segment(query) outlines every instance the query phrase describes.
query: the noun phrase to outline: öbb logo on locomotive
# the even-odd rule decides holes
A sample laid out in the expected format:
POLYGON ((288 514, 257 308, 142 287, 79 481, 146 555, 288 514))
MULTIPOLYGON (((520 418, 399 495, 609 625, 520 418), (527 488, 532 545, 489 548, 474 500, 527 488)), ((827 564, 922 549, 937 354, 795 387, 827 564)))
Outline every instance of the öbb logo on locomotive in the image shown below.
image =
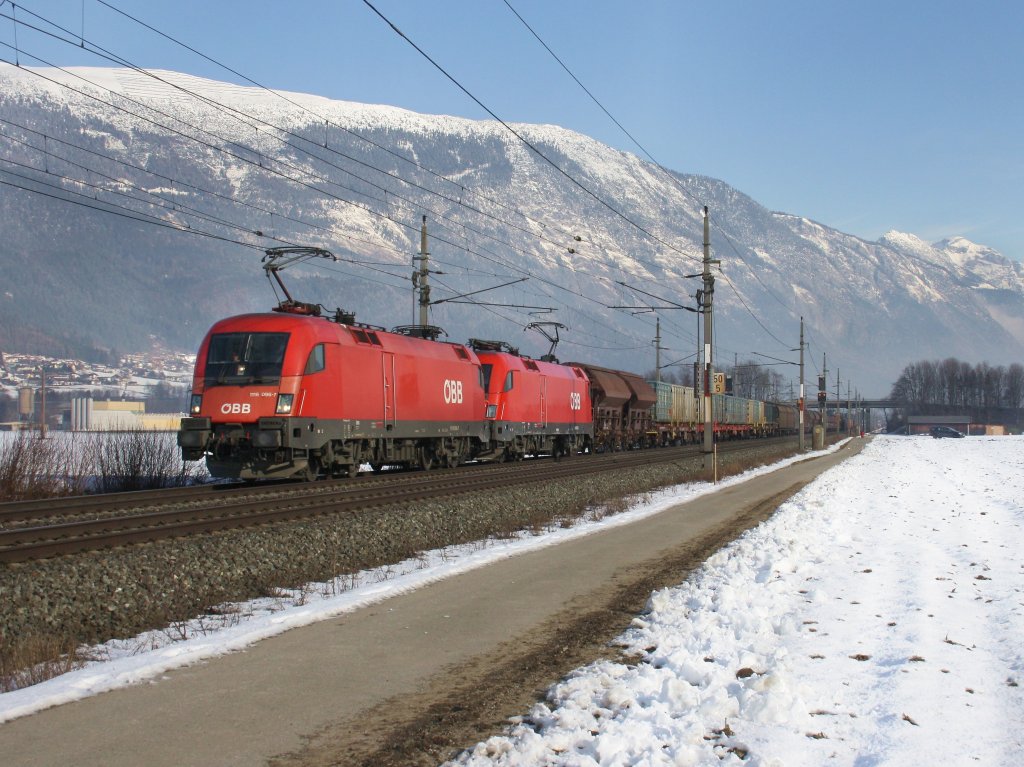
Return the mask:
POLYGON ((220 409, 221 413, 227 415, 236 414, 250 414, 252 410, 250 403, 239 403, 226 403, 222 404, 220 409))
POLYGON ((463 382, 460 380, 445 379, 443 389, 444 402, 447 404, 463 404, 463 382))

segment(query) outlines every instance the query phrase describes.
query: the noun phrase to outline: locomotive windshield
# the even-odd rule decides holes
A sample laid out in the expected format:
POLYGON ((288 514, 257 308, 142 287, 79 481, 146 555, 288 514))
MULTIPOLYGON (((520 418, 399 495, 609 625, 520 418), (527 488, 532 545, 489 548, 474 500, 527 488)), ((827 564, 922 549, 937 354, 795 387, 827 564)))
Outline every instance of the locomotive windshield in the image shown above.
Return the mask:
POLYGON ((212 336, 207 357, 204 382, 205 386, 228 385, 279 384, 289 333, 245 333, 217 334, 212 336))

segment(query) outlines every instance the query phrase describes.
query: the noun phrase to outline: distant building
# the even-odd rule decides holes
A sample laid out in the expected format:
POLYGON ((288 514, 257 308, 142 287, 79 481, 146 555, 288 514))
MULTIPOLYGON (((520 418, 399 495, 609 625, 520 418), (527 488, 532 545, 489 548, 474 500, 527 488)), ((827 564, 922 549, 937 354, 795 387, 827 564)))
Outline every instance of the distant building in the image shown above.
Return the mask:
POLYGON ((79 397, 71 399, 71 431, 130 431, 139 430, 176 431, 180 428, 181 414, 146 414, 145 403, 136 401, 109 401, 95 400, 90 397, 79 397))

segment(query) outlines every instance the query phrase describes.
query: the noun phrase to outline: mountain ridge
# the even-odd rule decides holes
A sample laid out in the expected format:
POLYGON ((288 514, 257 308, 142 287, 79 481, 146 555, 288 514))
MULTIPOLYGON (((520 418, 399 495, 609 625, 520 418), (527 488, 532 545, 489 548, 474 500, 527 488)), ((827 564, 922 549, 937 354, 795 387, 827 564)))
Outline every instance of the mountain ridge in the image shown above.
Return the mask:
MULTIPOLYGON (((413 315, 408 283, 421 215, 428 214, 432 256, 446 274, 435 277, 433 297, 447 297, 527 274, 531 282, 498 293, 506 303, 557 308, 552 316, 570 327, 558 352, 564 358, 590 358, 644 372, 653 367, 653 315, 607 307, 660 305, 666 357, 686 359, 698 346, 692 319, 623 284, 691 306, 701 259, 701 203, 711 208, 713 256, 723 261, 715 292, 717 360, 782 353, 796 347, 799 317, 805 317, 814 352, 826 352, 830 369, 846 370, 860 388, 881 393, 912 360, 949 357, 1003 364, 1024 359, 1024 267, 983 245, 956 236, 934 243, 894 230, 873 243, 795 214, 770 210, 717 178, 673 172, 559 126, 518 124, 513 127, 594 195, 579 190, 495 122, 419 114, 401 109, 287 93, 301 108, 259 89, 166 72, 155 73, 221 103, 205 102, 131 70, 82 69, 40 72, 115 104, 110 106, 40 79, 30 71, 3 65, 0 69, 0 115, 7 115, 3 157, 37 169, 19 183, 50 194, 57 175, 91 180, 97 206, 118 190, 148 189, 171 208, 127 202, 133 209, 196 230, 206 228, 244 245, 181 234, 12 189, 0 198, 0 221, 11 235, 0 248, 0 261, 13 284, 0 299, 0 319, 49 333, 71 330, 98 345, 133 349, 155 334, 175 348, 194 349, 207 326, 220 316, 268 307, 273 303, 259 270, 260 248, 287 242, 325 246, 344 259, 381 264, 375 267, 352 264, 286 275, 312 299, 352 306, 366 322, 404 325, 413 315), (240 228, 228 229, 192 214, 189 206, 240 228), (101 157, 131 161, 170 182, 101 157), (76 81, 76 73, 117 92, 76 81), (69 163, 96 168, 87 174, 69 163), (119 184, 96 176, 100 169, 119 184)), ((530 310, 435 305, 432 319, 461 334, 508 336, 533 354, 545 344, 521 333, 530 310)), ((85 188, 61 179, 63 189, 85 188)))

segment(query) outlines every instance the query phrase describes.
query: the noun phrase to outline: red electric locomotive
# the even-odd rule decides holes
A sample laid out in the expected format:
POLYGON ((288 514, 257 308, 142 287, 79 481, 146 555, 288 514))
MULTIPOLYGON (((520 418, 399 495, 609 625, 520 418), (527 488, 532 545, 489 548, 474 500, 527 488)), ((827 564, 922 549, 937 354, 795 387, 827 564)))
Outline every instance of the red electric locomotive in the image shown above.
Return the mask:
POLYGON ((190 418, 183 419, 179 440, 185 460, 205 457, 212 476, 251 479, 282 477, 356 474, 361 464, 454 465, 482 451, 489 440, 487 427, 481 416, 485 407, 480 362, 466 346, 389 333, 373 327, 344 324, 319 317, 284 313, 243 315, 219 321, 208 333, 199 350, 193 385, 190 418))
POLYGON ((507 460, 517 460, 528 454, 549 453, 556 458, 572 455, 579 450, 590 450, 593 434, 592 410, 589 379, 579 367, 563 365, 543 359, 536 360, 520 356, 517 351, 506 343, 471 339, 470 343, 480 359, 487 396, 486 415, 495 449, 507 460))

